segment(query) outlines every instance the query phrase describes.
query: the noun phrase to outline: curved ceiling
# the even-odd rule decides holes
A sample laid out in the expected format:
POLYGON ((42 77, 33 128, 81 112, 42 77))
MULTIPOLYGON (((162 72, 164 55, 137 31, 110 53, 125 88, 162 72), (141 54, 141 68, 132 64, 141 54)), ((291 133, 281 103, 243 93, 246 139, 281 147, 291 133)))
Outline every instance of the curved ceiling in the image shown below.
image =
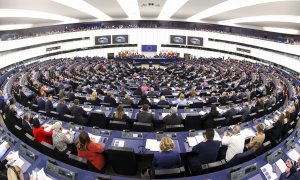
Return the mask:
POLYGON ((263 27, 271 27, 283 29, 294 29, 293 33, 300 34, 300 0, 37 0, 0 0, 0 31, 6 29, 1 28, 2 25, 30 24, 34 27, 66 23, 93 21, 122 20, 173 20, 211 23, 245 27, 256 29, 266 29, 263 27))

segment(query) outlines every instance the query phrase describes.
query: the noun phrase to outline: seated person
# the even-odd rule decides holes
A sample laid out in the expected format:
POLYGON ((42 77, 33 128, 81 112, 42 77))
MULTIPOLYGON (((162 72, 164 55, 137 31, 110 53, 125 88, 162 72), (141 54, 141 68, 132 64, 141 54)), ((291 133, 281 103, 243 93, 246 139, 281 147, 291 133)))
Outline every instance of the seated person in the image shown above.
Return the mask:
POLYGON ((110 105, 108 106, 113 106, 113 107, 117 105, 117 103, 114 97, 113 98, 113 93, 109 92, 108 92, 106 97, 105 95, 104 101, 102 102, 107 103, 110 105))
POLYGON ((165 96, 172 95, 171 88, 169 87, 164 88, 161 92, 160 95, 161 96, 165 96))
POLYGON ((36 141, 40 143, 44 141, 45 142, 52 145, 52 137, 53 129, 51 128, 48 132, 46 131, 45 130, 46 127, 40 125, 39 119, 35 118, 32 121, 33 126, 32 130, 33 128, 33 134, 36 141))
POLYGON ((154 169, 167 169, 176 168, 181 166, 181 158, 179 153, 175 151, 173 151, 174 146, 175 146, 173 141, 171 138, 167 137, 163 137, 161 140, 160 145, 160 152, 155 153, 154 156, 153 160, 152 165, 154 169))
POLYGON ((255 151, 259 150, 262 146, 265 139, 264 129, 264 125, 261 123, 259 123, 256 127, 257 133, 256 131, 256 136, 255 136, 251 138, 249 143, 246 146, 247 149, 253 149, 253 151, 255 151))
POLYGON ((215 104, 214 103, 211 107, 211 109, 207 116, 207 117, 204 123, 206 128, 213 128, 215 127, 214 123, 214 119, 219 117, 219 111, 218 113, 217 108, 215 104))
POLYGON ((224 113, 226 114, 224 114, 226 118, 226 121, 228 124, 231 120, 233 116, 237 114, 237 111, 234 107, 233 103, 230 103, 229 105, 229 109, 224 113))
POLYGON ((271 136, 272 134, 271 139, 273 140, 277 140, 281 138, 282 132, 283 129, 285 116, 284 113, 281 113, 278 118, 276 122, 273 123, 273 127, 271 131, 271 136))
POLYGON ((74 100, 74 105, 70 108, 71 114, 75 119, 75 123, 81 125, 86 125, 88 122, 87 118, 84 117, 87 117, 87 113, 83 108, 79 106, 79 100, 77 99, 74 100))
POLYGON ((157 95, 157 93, 155 92, 153 87, 151 87, 149 92, 147 94, 148 97, 156 97, 157 95))
POLYGON ((62 123, 58 121, 53 125, 53 129, 52 138, 53 144, 57 150, 61 151, 59 152, 63 152, 67 153, 67 152, 72 149, 67 147, 69 146, 67 145, 72 144, 74 137, 74 133, 73 133, 69 131, 67 133, 63 133, 62 130, 63 130, 62 125, 62 123))
POLYGON ((142 105, 147 104, 150 106, 151 106, 151 104, 149 100, 148 99, 146 94, 143 94, 141 97, 140 102, 139 100, 138 105, 142 105))
POLYGON ((300 158, 298 158, 297 162, 293 162, 292 160, 288 159, 286 162, 286 167, 287 165, 285 172, 281 174, 279 180, 299 180, 300 178, 300 158))
POLYGON ((214 136, 214 130, 212 129, 206 129, 206 131, 203 135, 204 140, 192 148, 191 155, 188 159, 188 163, 190 168, 192 171, 192 172, 196 172, 201 169, 201 165, 204 164, 211 163, 217 161, 218 153, 219 153, 219 149, 221 146, 221 142, 219 141, 215 141, 213 140, 214 136))
POLYGON ((140 88, 143 93, 149 90, 149 87, 144 83, 140 88))
POLYGON ((217 103, 217 99, 218 100, 215 93, 213 93, 212 92, 211 97, 208 98, 207 103, 210 104, 217 103))
POLYGON ((25 132, 26 133, 31 134, 29 135, 33 135, 32 128, 32 117, 30 113, 25 113, 25 114, 22 120, 22 128, 25 132))
POLYGON ((121 105, 120 104, 117 108, 116 112, 114 113, 113 120, 116 121, 123 121, 128 122, 130 119, 125 112, 123 106, 121 105))
POLYGON ((195 88, 192 88, 188 94, 189 98, 195 98, 197 94, 195 88))
POLYGON ((87 132, 83 131, 81 131, 77 145, 78 156, 86 159, 91 162, 92 165, 99 170, 103 169, 103 168, 105 164, 105 160, 103 155, 104 149, 103 145, 100 143, 95 142, 95 140, 90 138, 87 132))
POLYGON ((182 92, 179 96, 179 100, 178 98, 176 102, 178 105, 179 106, 184 106, 188 105, 188 102, 185 98, 184 94, 182 92))
POLYGON ((218 101, 221 105, 225 105, 228 100, 227 92, 223 92, 218 100, 218 101))
POLYGON ((240 114, 242 115, 241 121, 243 122, 247 122, 246 121, 249 115, 251 110, 249 106, 249 103, 248 102, 244 102, 243 105, 243 107, 241 111, 240 110, 240 114))
POLYGON ((77 98, 76 97, 73 91, 69 91, 66 95, 66 99, 67 98, 70 100, 68 101, 73 101, 77 98))
POLYGON ((170 113, 163 118, 163 122, 164 122, 166 126, 169 125, 177 125, 181 124, 181 120, 177 114, 177 108, 175 107, 171 107, 170 112, 170 113))
POLYGON ((37 100, 38 109, 40 110, 44 110, 45 108, 45 102, 43 98, 42 97, 38 97, 37 100))
POLYGON ((166 99, 165 96, 161 96, 160 101, 156 104, 159 105, 165 105, 165 106, 169 105, 169 103, 166 99))
POLYGON ((130 105, 133 106, 134 105, 133 101, 130 96, 131 95, 125 95, 125 97, 122 101, 122 104, 126 105, 130 105))
POLYGON ((139 122, 148 123, 152 123, 153 119, 154 119, 153 114, 148 112, 149 108, 150 107, 146 104, 144 104, 140 111, 137 115, 137 121, 139 122))
POLYGON ((224 135, 222 141, 222 145, 228 146, 226 153, 226 161, 229 162, 236 154, 241 153, 243 152, 244 148, 245 141, 245 137, 240 133, 240 127, 239 125, 235 125, 232 130, 232 132, 226 131, 225 130, 224 135))
MULTIPOLYGON (((19 166, 15 165, 14 166, 6 165, 9 163, 13 161, 14 161, 13 157, 9 155, 2 161, 1 160, 0 167, 0 179, 6 180, 24 180, 24 176, 22 170, 19 166)), ((30 179, 31 180, 32 180, 31 176, 30 179)))
POLYGON ((101 101, 100 100, 97 96, 97 92, 95 91, 93 91, 91 95, 90 100, 93 105, 99 105, 101 101))
POLYGON ((69 114, 70 112, 70 111, 66 104, 65 103, 64 97, 63 99, 62 97, 59 101, 59 102, 56 107, 56 110, 61 117, 62 117, 66 114, 69 114))
POLYGON ((54 107, 53 109, 53 103, 52 102, 53 98, 51 94, 50 96, 49 94, 48 99, 45 104, 45 110, 47 114, 50 114, 50 111, 53 111, 54 107))
POLYGON ((230 100, 235 103, 238 99, 237 95, 236 95, 235 91, 232 91, 230 95, 230 100))
POLYGON ((59 96, 59 99, 65 98, 66 95, 64 87, 62 87, 59 91, 58 98, 59 96))

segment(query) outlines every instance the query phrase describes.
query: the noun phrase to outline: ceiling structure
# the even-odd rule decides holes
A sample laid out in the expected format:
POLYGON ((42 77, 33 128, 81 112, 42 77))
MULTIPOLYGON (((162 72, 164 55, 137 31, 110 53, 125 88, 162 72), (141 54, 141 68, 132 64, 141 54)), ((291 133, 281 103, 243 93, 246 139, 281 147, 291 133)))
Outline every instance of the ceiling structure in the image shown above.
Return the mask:
POLYGON ((275 28, 275 31, 279 31, 294 34, 300 34, 300 0, 8 0, 0 0, 0 30, 4 30, 20 28, 36 27, 49 25, 95 21, 126 20, 174 20, 179 21, 202 22, 235 26, 273 31, 274 30, 269 28, 275 28))

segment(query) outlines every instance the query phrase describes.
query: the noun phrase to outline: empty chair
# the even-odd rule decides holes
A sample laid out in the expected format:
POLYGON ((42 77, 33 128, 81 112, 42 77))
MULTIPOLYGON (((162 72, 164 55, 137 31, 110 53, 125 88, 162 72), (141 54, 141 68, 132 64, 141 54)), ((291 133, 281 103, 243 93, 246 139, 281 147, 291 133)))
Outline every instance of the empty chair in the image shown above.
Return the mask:
POLYGON ((91 126, 97 126, 97 127, 106 129, 109 121, 108 118, 107 119, 104 112, 100 112, 92 111, 90 114, 90 122, 91 126))
POLYGON ((45 142, 41 142, 41 146, 44 154, 46 154, 46 155, 51 157, 54 158, 55 158, 55 150, 54 152, 55 147, 52 145, 45 142))
POLYGON ((38 105, 34 104, 32 104, 31 107, 32 110, 36 112, 40 111, 39 110, 39 109, 38 105))
POLYGON ((182 124, 178 125, 168 125, 166 126, 164 131, 169 132, 177 132, 184 131, 184 125, 182 124))
POLYGON ((177 178, 184 177, 185 172, 185 168, 183 166, 179 168, 163 169, 156 169, 154 172, 154 178, 158 179, 162 179, 177 178))
POLYGON ((250 150, 246 151, 245 152, 236 154, 228 163, 227 161, 226 168, 229 168, 245 162, 250 160, 254 158, 255 156, 255 150, 254 152, 251 148, 250 150))
POLYGON ((66 122, 74 122, 76 124, 83 125, 78 122, 75 122, 75 117, 67 114, 66 113, 63 117, 63 120, 66 122))
POLYGON ((34 137, 27 133, 25 133, 26 140, 26 144, 29 144, 30 146, 38 151, 42 152, 42 145, 38 142, 36 141, 34 137))
POLYGON ((87 171, 87 164, 88 160, 84 158, 71 154, 69 154, 67 160, 68 164, 69 164, 76 167, 83 169, 86 169, 87 171))
POLYGON ((213 119, 215 127, 216 126, 221 126, 222 127, 227 125, 227 122, 225 117, 219 117, 221 118, 217 118, 213 119))
POLYGON ((136 175, 137 171, 137 159, 133 148, 123 147, 118 147, 110 146, 108 149, 108 163, 111 164, 112 168, 114 171, 116 173, 124 175, 136 175))
POLYGON ((119 131, 125 130, 129 130, 130 128, 130 127, 126 122, 122 121, 110 121, 109 124, 109 129, 114 130, 121 130, 119 131))
POLYGON ((187 114, 186 117, 183 122, 184 122, 184 126, 186 130, 194 129, 198 130, 202 128, 202 123, 201 119, 202 120, 200 115, 198 114, 187 114))
POLYGON ((50 111, 50 116, 51 116, 57 119, 60 118, 59 113, 55 111, 50 111))
POLYGON ((226 163, 226 161, 225 160, 221 160, 221 161, 212 162, 212 163, 203 164, 201 165, 201 169, 200 174, 205 174, 210 173, 221 170, 222 168, 223 170, 223 168, 226 163))
POLYGON ((134 122, 132 129, 133 131, 142 132, 150 132, 154 130, 153 125, 152 123, 146 123, 138 122, 134 122))
POLYGON ((236 115, 232 116, 232 118, 229 123, 231 125, 240 123, 242 119, 242 115, 236 115))

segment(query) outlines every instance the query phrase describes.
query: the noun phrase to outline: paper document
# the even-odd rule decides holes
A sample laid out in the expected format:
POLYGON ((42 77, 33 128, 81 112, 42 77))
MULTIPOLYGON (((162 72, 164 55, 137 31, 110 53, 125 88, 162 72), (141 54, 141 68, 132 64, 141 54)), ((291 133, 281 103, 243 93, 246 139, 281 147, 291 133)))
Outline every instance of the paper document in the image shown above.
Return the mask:
POLYGON ((88 133, 90 138, 95 140, 95 142, 99 143, 101 138, 101 136, 98 136, 88 133))
POLYGON ((118 147, 124 147, 125 141, 123 140, 116 140, 115 139, 114 144, 113 146, 118 147))
POLYGON ((154 98, 153 101, 154 103, 158 103, 160 100, 156 98, 154 98))
POLYGON ((83 108, 83 110, 87 111, 85 112, 89 112, 93 109, 91 108, 83 108))
POLYGON ((197 143, 199 143, 203 142, 204 138, 203 135, 198 135, 196 136, 195 136, 197 143))
POLYGON ((255 132, 250 128, 246 128, 240 131, 240 132, 247 140, 247 138, 255 136, 255 132))
POLYGON ((170 113, 162 113, 162 118, 163 118, 169 114, 170 113))
POLYGON ((160 147, 158 146, 160 146, 160 142, 155 139, 148 139, 146 140, 146 144, 145 148, 150 150, 151 151, 160 151, 160 147))
POLYGON ((197 141, 195 137, 187 137, 187 141, 189 146, 192 147, 196 145, 197 145, 197 141))
POLYGON ((273 169, 271 164, 266 164, 266 165, 260 168, 260 169, 266 178, 266 179, 271 180, 276 180, 278 178, 277 174, 273 172, 273 169))
MULTIPOLYGON (((21 166, 25 163, 24 162, 21 158, 20 160, 19 153, 19 151, 15 151, 15 152, 9 154, 8 157, 9 155, 12 159, 12 161, 15 161, 10 165, 15 166, 15 165, 21 167, 23 167, 21 166)), ((9 164, 11 163, 9 162, 8 162, 9 164)))
POLYGON ((198 113, 202 116, 206 114, 206 112, 205 111, 201 111, 198 113))
POLYGON ((285 172, 286 168, 286 164, 285 163, 282 159, 278 159, 280 160, 276 161, 276 164, 279 169, 281 172, 281 173, 285 172))
POLYGON ((52 180, 52 178, 50 178, 45 174, 44 169, 43 167, 37 174, 37 179, 46 180, 52 180))
POLYGON ((298 161, 298 159, 300 156, 300 154, 294 149, 293 149, 288 152, 287 153, 288 157, 293 160, 296 161, 298 161))

